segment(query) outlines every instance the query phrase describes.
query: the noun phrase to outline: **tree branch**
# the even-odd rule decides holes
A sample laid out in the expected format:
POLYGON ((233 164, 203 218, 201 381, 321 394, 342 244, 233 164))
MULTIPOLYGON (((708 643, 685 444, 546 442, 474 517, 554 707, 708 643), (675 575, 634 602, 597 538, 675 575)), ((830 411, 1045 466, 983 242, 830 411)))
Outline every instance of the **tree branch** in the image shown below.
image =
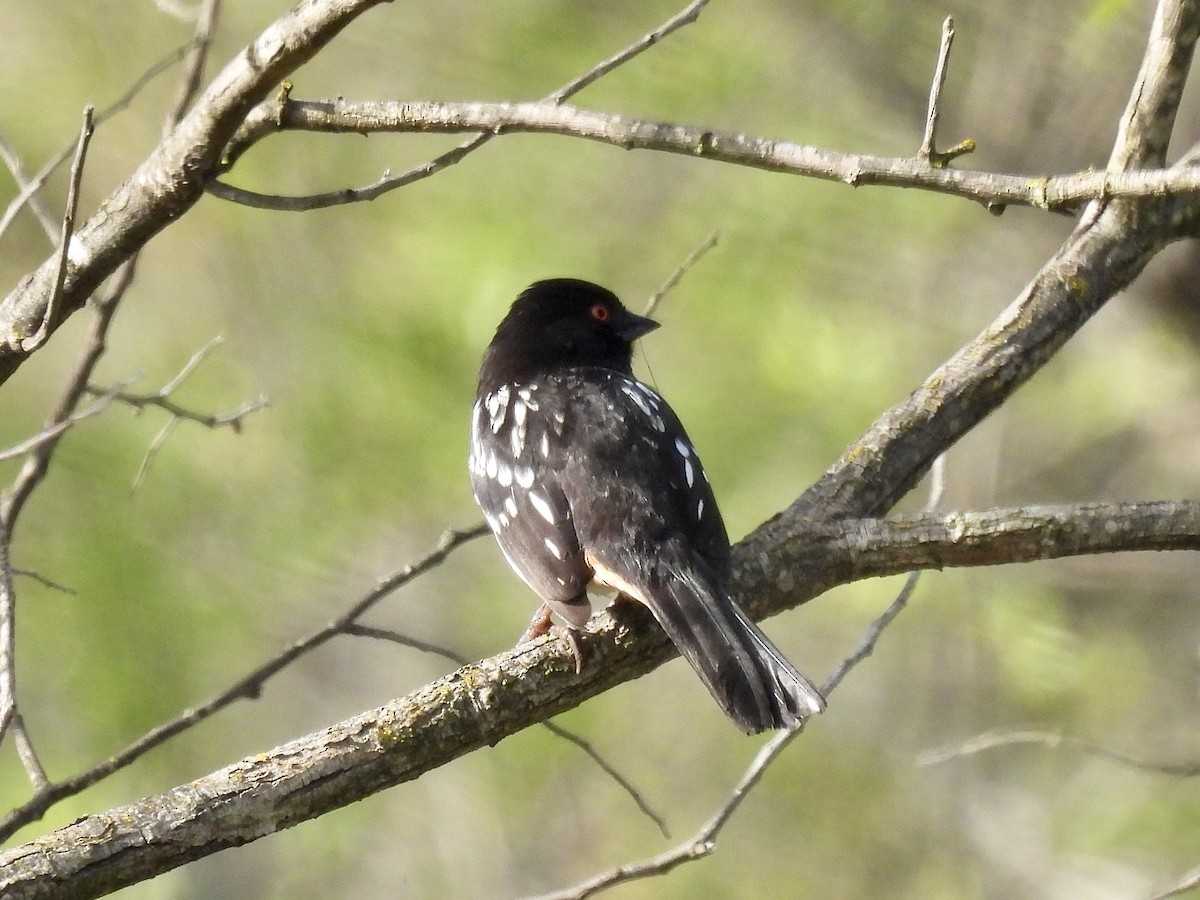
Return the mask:
POLYGON ((952 17, 947 17, 943 23, 938 57, 932 82, 928 104, 925 129, 917 157, 935 168, 942 168, 959 156, 972 152, 976 148, 973 140, 962 141, 945 151, 938 151, 936 147, 937 129, 940 117, 941 94, 948 72, 948 62, 955 32, 952 17))
POLYGON ((1161 0, 1157 6, 1143 61, 1126 109, 1122 117, 1108 167, 1110 171, 1126 172, 1164 165, 1170 137, 1189 72, 1200 23, 1200 6, 1193 0, 1161 0))
MULTIPOLYGON (((640 119, 544 101, 515 103, 367 101, 334 100, 306 101, 282 97, 255 108, 225 154, 227 167, 237 160, 251 145, 271 133, 290 130, 336 134, 470 133, 474 132, 551 134, 594 141, 627 150, 651 150, 861 186, 871 185, 916 188, 970 199, 994 209, 1017 205, 1054 210, 1071 210, 1096 197, 1156 197, 1200 194, 1200 171, 1171 169, 1121 173, 1091 170, 1063 176, 1010 175, 932 166, 920 157, 892 157, 831 151, 801 144, 674 123, 640 119)), ((348 190, 309 198, 275 197, 215 182, 208 188, 216 195, 258 208, 294 211, 360 200, 348 190)))
MULTIPOLYGON (((577 676, 572 652, 551 635, 462 668, 395 701, 162 794, 97 815, 0 854, 0 892, 20 886, 27 897, 52 896, 56 879, 70 878, 80 897, 90 897, 140 880, 226 847, 242 844, 398 784, 576 706, 588 698, 648 672, 674 655, 673 647, 643 608, 624 603, 592 619, 593 631, 583 636, 587 665, 577 676)), ((878 534, 896 542, 895 560, 862 545, 872 526, 851 521, 839 537, 834 526, 819 528, 815 536, 775 534, 775 544, 757 532, 736 547, 737 591, 760 616, 792 607, 832 585, 829 575, 812 584, 804 580, 814 566, 842 581, 916 568, 1041 559, 1092 552, 1200 546, 1200 502, 1176 502, 1022 508, 1018 510, 899 517, 875 525, 878 534), (985 528, 1010 556, 985 552, 985 528)))

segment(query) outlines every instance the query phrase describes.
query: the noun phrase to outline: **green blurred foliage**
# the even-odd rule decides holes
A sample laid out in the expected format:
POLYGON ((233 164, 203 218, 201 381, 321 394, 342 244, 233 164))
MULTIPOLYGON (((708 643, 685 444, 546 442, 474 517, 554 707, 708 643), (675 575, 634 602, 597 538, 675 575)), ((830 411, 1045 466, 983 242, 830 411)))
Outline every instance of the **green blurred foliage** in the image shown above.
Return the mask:
MULTIPOLYGON (((529 281, 558 274, 594 278, 637 305, 714 228, 721 240, 670 296, 638 363, 688 422, 736 536, 789 503, 879 414, 1005 307, 1070 230, 1071 220, 1017 208, 996 219, 965 202, 906 190, 860 189, 551 137, 508 135, 452 169, 372 203, 298 215, 247 210, 209 198, 149 244, 99 376, 157 388, 217 334, 225 338, 176 398, 199 411, 226 411, 263 392, 271 401, 238 435, 181 423, 134 490, 131 482, 164 417, 113 409, 73 430, 17 529, 14 562, 72 587, 71 596, 20 578, 19 670, 22 711, 53 778, 102 760, 160 721, 220 691, 267 656, 327 621, 389 572, 433 546, 444 527, 475 522, 463 457, 477 359, 511 298, 529 281)), ((919 752, 1004 726, 1061 730, 1136 755, 1177 760, 1197 754, 1196 559, 1145 554, 926 575, 910 608, 738 814, 711 858, 614 892, 619 897, 1123 897, 1145 892, 1193 866, 1200 837, 1200 795, 1193 785, 1063 749, 1012 747, 919 768, 919 752)), ((495 897, 549 889, 669 845, 620 790, 574 747, 536 728, 369 801, 127 890, 122 897, 495 897)), ((1047 369, 949 455, 947 506, 969 508, 1032 502, 1195 496, 1200 469, 1194 249, 1167 252, 1047 369)), ((918 147, 943 6, 872 2, 712 4, 698 22, 574 99, 578 105, 862 152, 906 154, 918 147)), ((1144 45, 1149 3, 967 1, 954 10, 958 32, 943 109, 943 144, 972 136, 980 148, 960 166, 1043 175, 1103 164, 1144 45)), ((396 99, 536 99, 673 15, 672 2, 387 4, 365 16, 294 77, 294 96, 396 99)), ((191 32, 148 2, 0 3, 0 129, 32 171, 75 136, 83 103, 108 104, 191 32)), ((272 681, 260 700, 235 706, 51 813, 17 840, 181 782, 393 697, 447 671, 444 661, 348 637, 329 644, 272 681)), ((641 788, 680 839, 706 820, 758 746, 730 728, 680 662, 562 716, 641 788)), ((475 657, 497 653, 519 633, 535 601, 483 540, 379 607, 370 620, 475 657)), ((256 146, 229 179, 263 192, 308 193, 367 183, 454 146, 455 138, 287 136, 256 146)), ((818 679, 844 656, 899 587, 896 578, 841 588, 767 625, 792 658, 818 679)), ((153 147, 174 88, 172 69, 96 133, 81 208, 89 213, 153 147)), ((80 347, 88 313, 79 313, 0 395, 0 447, 36 432, 80 347)), ((211 61, 214 71, 287 6, 260 0, 226 4, 211 61)), ((9 286, 48 255, 50 245, 28 213, 3 237, 0 282, 9 286)), ((0 749, 0 808, 24 802, 29 789, 9 745, 0 749)), ((1195 108, 1185 106, 1177 147, 1196 139, 1195 108)), ((44 195, 53 210, 66 196, 62 171, 44 195)))

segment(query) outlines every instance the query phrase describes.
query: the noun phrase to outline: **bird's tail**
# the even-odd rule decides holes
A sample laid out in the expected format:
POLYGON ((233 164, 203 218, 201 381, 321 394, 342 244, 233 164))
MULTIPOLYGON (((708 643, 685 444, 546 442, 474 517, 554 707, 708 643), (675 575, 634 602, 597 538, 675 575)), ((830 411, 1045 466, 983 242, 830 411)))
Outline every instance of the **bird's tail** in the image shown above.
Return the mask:
POLYGON ((767 729, 790 727, 825 708, 825 702, 819 691, 784 656, 716 581, 698 573, 666 573, 646 603, 668 635, 723 709, 746 733, 757 733, 767 729))

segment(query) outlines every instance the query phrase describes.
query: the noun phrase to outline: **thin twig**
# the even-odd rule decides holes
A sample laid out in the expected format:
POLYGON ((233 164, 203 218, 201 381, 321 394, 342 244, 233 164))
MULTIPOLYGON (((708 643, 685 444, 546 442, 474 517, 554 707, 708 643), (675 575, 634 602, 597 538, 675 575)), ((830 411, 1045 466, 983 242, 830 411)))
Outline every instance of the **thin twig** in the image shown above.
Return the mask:
POLYGON ((541 724, 557 736, 577 746, 600 768, 611 778, 633 799, 639 810, 657 826, 664 838, 669 838, 670 834, 664 817, 652 808, 638 789, 634 786, 586 740, 552 721, 546 721, 541 724))
POLYGON ((920 766, 930 766, 940 764, 959 758, 1006 746, 1036 744, 1053 748, 1066 747, 1146 772, 1179 777, 1200 777, 1200 762, 1193 761, 1173 763, 1135 758, 1087 741, 1066 735, 1033 730, 995 730, 976 735, 963 741, 924 751, 918 755, 916 762, 920 766))
POLYGON ((187 45, 182 77, 179 83, 175 100, 164 120, 163 132, 164 136, 180 121, 200 90, 204 69, 211 47, 213 36, 220 10, 220 0, 202 0, 196 12, 196 22, 192 41, 187 45))
POLYGON ((79 192, 88 146, 94 130, 93 107, 88 105, 83 110, 83 122, 77 143, 72 165, 65 211, 62 220, 62 227, 58 252, 56 278, 38 329, 33 335, 20 340, 20 346, 24 351, 31 352, 41 346, 49 336, 65 284, 70 254, 70 246, 74 233, 79 197, 79 192))
POLYGON ((112 401, 112 395, 105 394, 97 402, 70 414, 67 418, 44 427, 36 434, 0 452, 0 461, 17 458, 57 440, 65 432, 76 424, 107 409, 112 401))
MULTIPOLYGON (((384 194, 433 175, 459 162, 500 134, 505 124, 501 122, 429 161, 418 165, 394 176, 387 172, 375 182, 363 187, 295 197, 263 194, 236 187, 214 179, 206 187, 207 191, 218 198, 257 208, 285 211, 305 211, 332 206, 373 200, 384 194)), ((542 102, 560 104, 663 40, 675 31, 695 21, 709 0, 693 0, 686 8, 640 39, 544 97, 542 102)), ((232 143, 226 155, 227 168, 249 147, 238 140, 241 135, 259 133, 254 123, 256 116, 272 116, 289 101, 286 93, 252 113, 232 143)))
POLYGON ((151 443, 144 455, 133 483, 135 489, 140 486, 155 456, 180 420, 192 421, 210 429, 227 427, 236 434, 240 434, 246 417, 267 407, 269 400, 264 394, 245 402, 234 410, 224 413, 207 414, 195 412, 179 405, 164 396, 131 394, 127 392, 117 392, 112 399, 138 409, 153 405, 170 413, 171 417, 151 443))
POLYGON ((941 95, 948 73, 948 62, 955 31, 952 17, 948 17, 943 21, 938 57, 931 86, 924 135, 917 157, 935 168, 941 168, 957 157, 973 151, 975 147, 974 142, 968 139, 963 141, 946 151, 939 152, 936 148, 936 134, 940 116, 941 95))
POLYGON ((680 263, 666 280, 649 299, 643 314, 647 316, 651 316, 664 297, 675 287, 686 273, 705 255, 717 245, 719 238, 719 230, 714 230, 680 263))
POLYGON ((177 416, 171 416, 149 444, 135 473, 131 487, 132 491, 137 491, 143 483, 152 462, 159 451, 173 432, 181 419, 177 416))
POLYGON ((9 554, 9 538, 10 530, 7 522, 0 518, 0 745, 17 713, 15 666, 15 615, 16 597, 9 554))
POLYGON ((86 389, 88 379, 105 351, 107 333, 120 300, 132 282, 136 269, 136 255, 119 269, 105 293, 95 303, 96 314, 81 355, 43 429, 43 434, 53 431, 52 435, 32 449, 21 470, 11 487, 0 495, 0 518, 6 521, 10 529, 14 528, 23 505, 44 477, 60 436, 67 429, 56 427, 78 413, 77 407, 86 389))
POLYGON ((46 789, 51 784, 37 754, 32 741, 25 726, 23 718, 18 709, 14 707, 14 713, 9 724, 9 729, 13 736, 17 754, 33 787, 35 793, 46 789))
POLYGON ((69 586, 53 580, 34 570, 29 570, 13 566, 12 571, 13 575, 32 579, 46 587, 59 592, 74 596, 78 595, 79 592, 69 586))
POLYGON ((104 388, 88 383, 84 389, 89 394, 106 396, 139 412, 148 407, 156 407, 170 414, 170 418, 152 441, 143 457, 133 481, 134 490, 140 486, 155 456, 181 420, 191 421, 210 429, 228 427, 235 433, 241 433, 245 417, 268 406, 268 399, 264 394, 246 402, 236 409, 226 413, 198 413, 172 401, 171 396, 221 342, 219 335, 194 354, 179 372, 159 390, 149 393, 135 393, 119 388, 104 388))
POLYGON ((25 727, 19 708, 16 689, 15 628, 16 597, 9 551, 11 530, 8 523, 0 518, 0 746, 8 732, 13 735, 18 756, 36 793, 45 789, 49 782, 25 727))
POLYGON ((443 658, 459 666, 467 665, 470 661, 467 657, 449 649, 412 638, 393 630, 355 623, 349 623, 342 630, 342 634, 365 637, 386 641, 443 658))
POLYGON ((696 21, 709 0, 695 0, 661 25, 621 51, 596 65, 592 69, 569 82, 550 94, 544 99, 557 103, 563 102, 652 47, 683 27, 696 21))
MULTIPOLYGON (((18 151, 0 134, 0 156, 4 161, 10 172, 20 195, 27 197, 31 211, 52 243, 57 240, 59 231, 59 222, 47 206, 30 186, 31 182, 25 172, 18 151)), ((0 236, 4 233, 11 218, 0 222, 0 236)))

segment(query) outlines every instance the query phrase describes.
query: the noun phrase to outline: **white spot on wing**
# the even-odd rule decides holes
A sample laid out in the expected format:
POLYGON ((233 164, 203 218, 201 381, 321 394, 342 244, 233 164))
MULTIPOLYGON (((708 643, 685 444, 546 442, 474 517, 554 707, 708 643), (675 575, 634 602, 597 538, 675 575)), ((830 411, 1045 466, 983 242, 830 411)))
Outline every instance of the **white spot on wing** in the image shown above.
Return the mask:
POLYGON ((704 509, 704 498, 699 498, 697 505, 697 519, 702 518, 704 509))
POLYGON ((690 489, 694 483, 694 472, 692 464, 690 460, 685 458, 684 461, 684 469, 687 485, 690 489))
POLYGON ((620 387, 623 393, 631 399, 646 416, 652 416, 652 411, 647 396, 633 384, 627 383, 623 383, 620 387))
POLYGON ((561 560, 565 559, 565 555, 563 552, 551 538, 547 537, 543 539, 546 547, 557 559, 561 560))
POLYGON ((531 467, 521 467, 516 469, 515 474, 515 479, 518 485, 524 488, 528 488, 532 486, 534 479, 534 473, 531 467))
POLYGON ((507 487, 511 485, 513 480, 513 471, 508 465, 501 463, 497 463, 497 473, 495 477, 502 486, 507 487))
POLYGON ((510 517, 516 517, 518 513, 518 508, 514 497, 510 496, 506 497, 504 504, 506 511, 510 517))
POLYGON ((508 386, 504 385, 485 397, 485 402, 490 418, 490 425, 493 433, 498 433, 505 420, 510 396, 508 386))
POLYGON ((528 497, 535 510, 547 523, 553 525, 556 521, 554 513, 549 503, 539 494, 535 492, 529 492, 528 497))
POLYGON ((494 479, 498 477, 498 462, 495 454, 489 452, 486 458, 486 462, 482 464, 485 471, 488 477, 494 479))
POLYGON ((680 455, 686 459, 691 455, 691 447, 681 438, 676 437, 674 442, 676 448, 680 455))
POLYGON ((537 411, 539 407, 538 403, 532 399, 532 394, 536 389, 536 385, 531 385, 518 389, 517 393, 519 398, 528 406, 530 410, 537 411))
POLYGON ((549 433, 544 431, 541 436, 540 443, 540 451, 543 458, 548 458, 550 453, 549 438, 549 433))

